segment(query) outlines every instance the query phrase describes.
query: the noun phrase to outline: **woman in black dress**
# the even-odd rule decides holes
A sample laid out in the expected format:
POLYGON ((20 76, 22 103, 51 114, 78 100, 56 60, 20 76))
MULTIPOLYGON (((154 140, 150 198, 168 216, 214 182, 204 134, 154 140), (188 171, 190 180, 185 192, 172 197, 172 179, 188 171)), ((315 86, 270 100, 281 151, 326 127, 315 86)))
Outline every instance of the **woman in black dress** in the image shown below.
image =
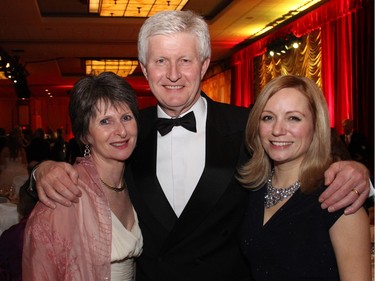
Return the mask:
MULTIPOLYGON (((319 206, 318 197, 324 190, 324 172, 330 163, 330 127, 327 106, 323 95, 314 82, 309 79, 296 76, 282 76, 272 80, 263 90, 250 113, 246 133, 246 145, 253 158, 240 168, 238 178, 243 185, 250 189, 248 208, 241 232, 241 247, 248 261, 254 280, 331 280, 346 280, 371 281, 369 223, 365 210, 361 209, 351 216, 343 215, 343 209, 330 214, 319 206)), ((353 195, 358 196, 358 191, 353 188, 353 195)))

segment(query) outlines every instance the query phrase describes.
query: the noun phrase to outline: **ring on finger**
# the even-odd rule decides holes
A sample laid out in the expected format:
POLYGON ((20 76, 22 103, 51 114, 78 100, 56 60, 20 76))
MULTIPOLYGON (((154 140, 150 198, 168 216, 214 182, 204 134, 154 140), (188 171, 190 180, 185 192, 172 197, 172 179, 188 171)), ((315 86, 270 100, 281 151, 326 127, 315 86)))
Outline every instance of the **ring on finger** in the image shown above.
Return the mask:
POLYGON ((359 191, 354 188, 353 187, 352 192, 353 192, 357 194, 359 197, 360 195, 359 191))

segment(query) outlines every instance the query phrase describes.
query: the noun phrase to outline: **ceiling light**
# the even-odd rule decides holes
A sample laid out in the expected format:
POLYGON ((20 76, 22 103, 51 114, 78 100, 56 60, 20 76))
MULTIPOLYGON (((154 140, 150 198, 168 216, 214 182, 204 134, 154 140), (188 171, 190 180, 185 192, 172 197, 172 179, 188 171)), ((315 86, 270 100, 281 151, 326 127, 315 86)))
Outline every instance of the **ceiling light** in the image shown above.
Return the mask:
POLYGON ((299 42, 294 42, 292 45, 293 48, 297 49, 301 43, 299 42))
POLYGON ((267 45, 267 52, 272 58, 275 54, 278 55, 285 54, 293 48, 296 49, 300 46, 301 42, 301 38, 298 38, 291 33, 281 37, 275 39, 267 45))
POLYGON ((19 62, 19 57, 15 56, 11 56, 7 54, 4 50, 0 48, 0 79, 12 79, 13 83, 17 83, 17 80, 22 81, 26 79, 27 74, 26 70, 23 65, 19 62))
POLYGON ((136 68, 138 65, 138 61, 136 60, 117 60, 107 59, 103 59, 101 60, 87 60, 85 61, 86 67, 86 74, 89 75, 97 75, 103 72, 113 72, 122 77, 125 77, 133 73, 133 72, 136 68))
POLYGON ((170 1, 162 0, 98 0, 89 0, 89 13, 97 13, 101 16, 106 17, 148 17, 158 12, 166 10, 181 10, 189 0, 168 0, 170 1))

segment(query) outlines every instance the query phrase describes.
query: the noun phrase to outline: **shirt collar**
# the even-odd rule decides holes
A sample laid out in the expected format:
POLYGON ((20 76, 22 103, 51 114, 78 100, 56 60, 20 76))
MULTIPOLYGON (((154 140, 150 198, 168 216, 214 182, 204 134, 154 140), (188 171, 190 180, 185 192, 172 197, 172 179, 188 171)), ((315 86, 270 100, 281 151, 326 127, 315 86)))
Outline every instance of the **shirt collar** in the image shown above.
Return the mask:
MULTIPOLYGON (((193 111, 196 117, 197 118, 198 118, 205 115, 206 109, 206 103, 203 97, 201 95, 200 97, 196 102, 188 111, 183 113, 180 117, 181 117, 192 111, 193 111)), ((171 118, 171 116, 170 116, 164 112, 162 108, 158 105, 157 106, 157 116, 160 118, 171 118)))

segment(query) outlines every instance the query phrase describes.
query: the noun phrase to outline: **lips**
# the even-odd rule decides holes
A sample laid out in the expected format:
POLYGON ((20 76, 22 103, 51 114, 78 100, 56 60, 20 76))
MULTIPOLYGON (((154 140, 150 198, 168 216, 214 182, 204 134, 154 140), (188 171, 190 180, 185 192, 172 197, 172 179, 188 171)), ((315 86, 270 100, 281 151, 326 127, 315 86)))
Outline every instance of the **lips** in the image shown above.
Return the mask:
POLYGON ((127 144, 128 141, 124 141, 120 142, 115 142, 111 143, 111 145, 117 147, 121 147, 127 144))
POLYGON ((272 145, 281 147, 283 146, 287 146, 292 144, 294 142, 288 142, 282 141, 284 142, 278 141, 270 141, 272 145))
POLYGON ((175 90, 182 89, 183 87, 184 86, 170 85, 165 85, 164 87, 168 89, 175 90))

